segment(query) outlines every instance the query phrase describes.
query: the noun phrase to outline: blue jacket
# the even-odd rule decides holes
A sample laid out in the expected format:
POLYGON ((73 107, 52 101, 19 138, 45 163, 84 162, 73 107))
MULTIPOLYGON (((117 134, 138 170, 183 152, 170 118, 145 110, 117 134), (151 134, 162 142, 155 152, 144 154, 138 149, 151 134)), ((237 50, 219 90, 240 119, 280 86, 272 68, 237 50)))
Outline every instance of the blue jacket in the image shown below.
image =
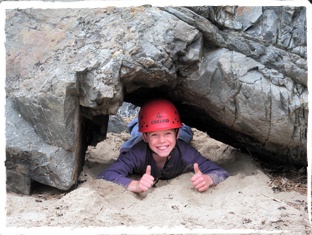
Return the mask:
POLYGON ((141 175, 145 174, 147 165, 151 165, 151 174, 157 182, 158 179, 164 180, 168 180, 187 172, 194 172, 193 164, 198 163, 199 168, 202 173, 207 174, 212 178, 214 186, 215 185, 226 179, 229 175, 229 173, 211 161, 201 155, 194 147, 182 140, 178 139, 175 147, 171 153, 170 158, 165 164, 162 170, 158 169, 148 144, 143 141, 136 143, 129 151, 120 154, 116 162, 110 165, 107 169, 100 173, 98 177, 127 187, 132 180, 131 178, 127 178, 132 174, 136 174, 141 175))

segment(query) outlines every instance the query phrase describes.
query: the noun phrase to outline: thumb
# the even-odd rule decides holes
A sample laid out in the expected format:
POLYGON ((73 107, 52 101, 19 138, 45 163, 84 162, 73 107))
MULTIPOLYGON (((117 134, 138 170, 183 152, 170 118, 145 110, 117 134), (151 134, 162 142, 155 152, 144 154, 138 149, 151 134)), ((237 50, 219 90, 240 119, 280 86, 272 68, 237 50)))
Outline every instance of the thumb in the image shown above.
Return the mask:
POLYGON ((202 172, 200 171, 197 163, 194 163, 194 170, 195 174, 200 173, 202 172))
POLYGON ((146 169, 146 174, 151 175, 151 166, 149 164, 146 169))

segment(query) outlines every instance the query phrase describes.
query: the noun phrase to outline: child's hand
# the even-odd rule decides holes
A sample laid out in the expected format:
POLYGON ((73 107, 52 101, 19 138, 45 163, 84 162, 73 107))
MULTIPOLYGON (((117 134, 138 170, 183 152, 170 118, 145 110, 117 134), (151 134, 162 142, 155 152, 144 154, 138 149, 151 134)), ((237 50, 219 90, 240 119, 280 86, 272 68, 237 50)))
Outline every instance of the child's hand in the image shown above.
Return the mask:
POLYGON ((151 174, 151 167, 149 164, 146 169, 146 173, 143 175, 139 181, 133 181, 129 184, 128 189, 133 192, 137 192, 139 193, 147 191, 151 188, 154 182, 154 178, 151 174))
POLYGON ((192 183, 196 189, 200 192, 206 191, 209 187, 209 186, 213 184, 213 182, 210 176, 202 173, 199 169, 198 165, 196 162, 194 165, 194 170, 195 174, 191 179, 192 183))

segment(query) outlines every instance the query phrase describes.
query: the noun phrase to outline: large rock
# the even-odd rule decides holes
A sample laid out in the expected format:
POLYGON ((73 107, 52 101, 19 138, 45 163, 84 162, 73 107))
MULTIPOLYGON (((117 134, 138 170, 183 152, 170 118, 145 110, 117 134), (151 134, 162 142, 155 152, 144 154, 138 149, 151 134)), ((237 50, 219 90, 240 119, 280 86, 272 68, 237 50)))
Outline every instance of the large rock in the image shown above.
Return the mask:
POLYGON ((38 9, 8 10, 6 14, 6 49, 7 54, 6 87, 7 96, 6 115, 7 157, 6 161, 8 189, 30 194, 31 181, 35 181, 65 190, 76 184, 87 147, 105 139, 110 115, 116 114, 123 101, 139 106, 149 97, 162 96, 172 99, 178 107, 184 122, 203 131, 217 139, 263 159, 284 164, 307 165, 307 129, 308 111, 306 29, 306 12, 304 7, 166 7, 162 8, 143 6, 142 7, 82 9, 38 9), (21 179, 17 188, 17 178, 21 179))
POLYGON ((6 165, 8 181, 7 187, 16 192, 23 192, 30 193, 31 180, 37 181, 60 189, 67 190, 74 184, 77 177, 78 168, 81 168, 80 155, 75 151, 69 151, 59 146, 50 144, 36 134, 34 130, 18 113, 11 100, 7 98, 6 107, 6 117, 8 118, 6 128, 6 150, 7 156, 6 165))

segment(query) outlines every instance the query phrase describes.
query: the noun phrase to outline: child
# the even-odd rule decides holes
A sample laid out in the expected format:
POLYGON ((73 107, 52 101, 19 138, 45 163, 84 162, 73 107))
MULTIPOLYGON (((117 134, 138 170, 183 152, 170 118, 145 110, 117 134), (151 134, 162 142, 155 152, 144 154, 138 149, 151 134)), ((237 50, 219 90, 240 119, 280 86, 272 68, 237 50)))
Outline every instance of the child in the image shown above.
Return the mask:
POLYGON ((147 191, 157 183, 159 179, 164 180, 171 179, 181 174, 188 172, 194 172, 191 181, 194 187, 201 192, 206 191, 211 185, 215 185, 226 179, 230 175, 226 171, 204 157, 194 148, 189 143, 192 138, 192 133, 190 128, 181 122, 178 111, 174 105, 169 101, 164 99, 155 99, 146 103, 140 110, 138 117, 138 131, 142 133, 141 135, 136 132, 136 122, 130 123, 132 126, 131 134, 135 137, 121 147, 121 152, 116 162, 111 165, 98 176, 98 177, 121 185, 133 192, 139 193, 147 191), (138 174, 142 176, 139 181, 127 177, 132 174, 138 174), (183 138, 179 138, 181 130, 183 138))

